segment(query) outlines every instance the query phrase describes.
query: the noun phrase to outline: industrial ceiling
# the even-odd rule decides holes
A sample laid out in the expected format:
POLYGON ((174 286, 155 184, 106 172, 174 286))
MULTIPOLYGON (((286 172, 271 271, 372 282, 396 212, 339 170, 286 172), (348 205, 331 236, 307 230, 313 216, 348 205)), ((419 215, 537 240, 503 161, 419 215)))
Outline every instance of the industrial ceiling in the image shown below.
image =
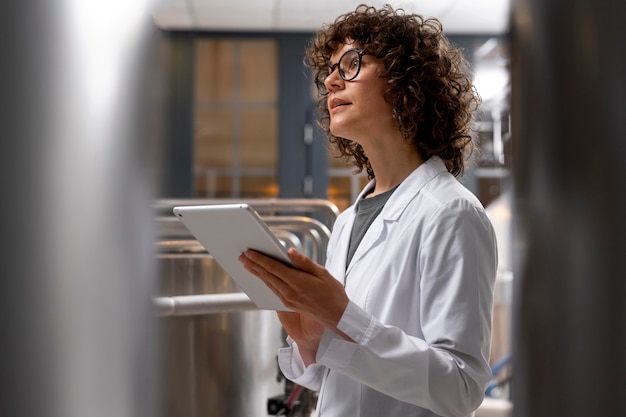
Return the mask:
MULTIPOLYGON (((157 0, 153 17, 157 25, 164 30, 237 31, 305 32, 317 30, 322 24, 331 22, 339 15, 355 9, 362 1, 344 0, 157 0)), ((508 31, 510 0, 388 0, 386 1, 369 1, 368 5, 381 6, 386 3, 426 17, 436 17, 443 22, 445 32, 449 34, 503 34, 508 31)))

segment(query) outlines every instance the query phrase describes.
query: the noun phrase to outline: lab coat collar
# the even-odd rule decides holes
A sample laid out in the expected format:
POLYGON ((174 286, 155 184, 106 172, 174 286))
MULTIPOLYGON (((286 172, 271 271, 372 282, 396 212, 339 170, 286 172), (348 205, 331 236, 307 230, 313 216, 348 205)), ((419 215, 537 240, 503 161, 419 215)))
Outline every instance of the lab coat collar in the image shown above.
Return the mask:
POLYGON ((396 191, 392 195, 381 213, 381 217, 385 220, 392 221, 396 221, 402 214, 408 205, 417 195, 422 188, 429 182, 436 177, 440 175, 448 172, 443 160, 437 156, 433 156, 419 166, 401 183, 396 191))
MULTIPOLYGON (((403 181, 389 199, 380 215, 385 220, 394 221, 398 219, 410 201, 418 194, 419 190, 431 180, 442 173, 446 173, 447 169, 441 158, 437 156, 433 156, 419 166, 403 181)), ((374 188, 377 180, 374 177, 363 189, 357 198, 357 202, 374 188)), ((352 207, 352 211, 356 213, 356 203, 352 207)))
MULTIPOLYGON (((371 250, 375 246, 384 240, 387 234, 385 231, 385 223, 397 221, 411 201, 418 195, 420 190, 431 180, 441 174, 447 172, 445 165, 439 157, 433 156, 414 170, 399 186, 389 199, 385 205, 379 216, 384 221, 376 221, 371 224, 363 239, 359 245, 347 269, 346 274, 349 274, 354 264, 371 250)), ((357 202, 361 197, 375 186, 375 179, 367 184, 359 195, 357 202)), ((347 234, 351 229, 356 211, 356 203, 352 208, 353 212, 346 232, 347 234)), ((345 265, 345 255, 344 257, 343 265, 345 265)))

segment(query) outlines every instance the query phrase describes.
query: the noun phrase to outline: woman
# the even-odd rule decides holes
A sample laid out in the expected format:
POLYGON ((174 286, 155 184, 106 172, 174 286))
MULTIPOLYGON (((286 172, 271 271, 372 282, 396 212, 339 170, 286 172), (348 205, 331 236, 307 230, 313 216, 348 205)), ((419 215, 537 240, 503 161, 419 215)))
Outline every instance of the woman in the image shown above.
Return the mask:
POLYGON ((325 268, 292 249, 289 254, 297 270, 250 250, 239 258, 246 268, 267 284, 292 311, 277 314, 288 335, 288 346, 279 352, 279 364, 288 379, 319 392, 316 415, 324 417, 367 416, 469 416, 479 406, 491 374, 488 366, 493 292, 496 270, 496 244, 493 229, 479 201, 454 178, 461 175, 473 141, 470 123, 479 100, 465 71, 466 66, 460 52, 450 47, 438 22, 385 7, 379 10, 362 5, 320 30, 307 53, 321 96, 322 123, 332 143, 360 169, 366 169, 371 179, 353 206, 342 213, 336 221, 328 248, 325 268))

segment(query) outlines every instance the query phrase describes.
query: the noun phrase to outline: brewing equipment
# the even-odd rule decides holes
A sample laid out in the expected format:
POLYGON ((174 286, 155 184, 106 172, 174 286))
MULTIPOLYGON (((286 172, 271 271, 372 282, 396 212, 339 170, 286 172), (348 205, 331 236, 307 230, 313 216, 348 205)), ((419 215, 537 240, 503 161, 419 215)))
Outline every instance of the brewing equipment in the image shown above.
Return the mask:
MULTIPOLYGON (((236 285, 217 263, 170 212, 174 205, 219 204, 227 200, 162 200, 154 203, 158 235, 156 255, 158 267, 158 283, 155 298, 155 312, 158 317, 161 375, 161 407, 165 417, 187 416, 191 417, 218 416, 241 417, 264 417, 268 415, 268 404, 278 413, 282 404, 302 396, 300 414, 315 406, 311 399, 314 393, 303 393, 301 387, 295 386, 281 376, 277 363, 277 350, 284 344, 285 334, 274 311, 259 310, 236 285)), ((338 211, 332 204, 317 200, 242 200, 260 213, 270 228, 287 247, 294 247, 323 264, 330 231, 338 211)))

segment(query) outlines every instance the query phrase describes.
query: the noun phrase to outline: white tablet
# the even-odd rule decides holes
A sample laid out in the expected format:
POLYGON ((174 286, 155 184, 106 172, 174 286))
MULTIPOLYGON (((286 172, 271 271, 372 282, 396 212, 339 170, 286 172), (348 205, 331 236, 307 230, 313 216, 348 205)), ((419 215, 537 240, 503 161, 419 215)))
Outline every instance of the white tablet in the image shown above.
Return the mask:
POLYGON ((292 265, 286 249, 280 242, 256 212, 248 204, 223 204, 221 205, 184 206, 173 207, 173 211, 175 215, 205 248, 208 252, 260 309, 275 310, 288 310, 274 293, 258 278, 246 270, 237 258, 247 249, 253 249, 273 257, 288 265, 292 265))

